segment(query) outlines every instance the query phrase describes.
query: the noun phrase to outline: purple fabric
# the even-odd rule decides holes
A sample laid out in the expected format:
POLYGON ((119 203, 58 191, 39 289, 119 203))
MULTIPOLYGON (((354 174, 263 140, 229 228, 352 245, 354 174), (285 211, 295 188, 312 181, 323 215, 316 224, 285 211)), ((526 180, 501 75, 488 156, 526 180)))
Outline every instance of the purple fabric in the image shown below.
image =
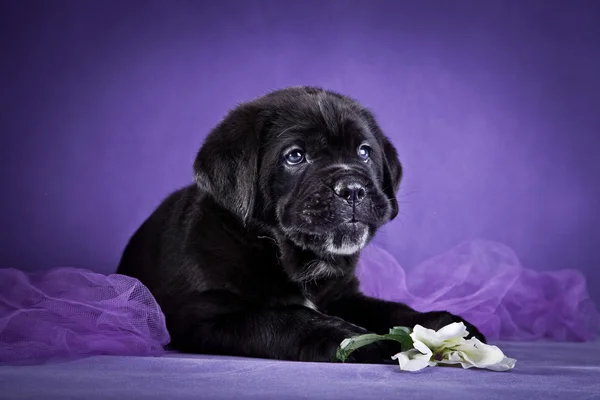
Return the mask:
POLYGON ((49 271, 27 274, 14 269, 0 269, 0 362, 7 362, 77 357, 89 355, 109 354, 128 355, 160 355, 163 351, 163 346, 169 342, 169 336, 166 330, 164 317, 158 305, 146 287, 135 279, 121 275, 107 276, 79 269, 69 268, 60 268, 49 271))
POLYGON ((168 353, 161 357, 144 358, 136 357, 100 356, 65 363, 23 367, 0 366, 0 399, 41 399, 45 400, 82 399, 86 400, 107 399, 194 399, 258 399, 295 399, 362 400, 366 399, 455 400, 503 400, 507 399, 548 400, 596 400, 600 398, 600 343, 498 343, 504 353, 518 360, 515 369, 509 372, 497 372, 436 367, 416 373, 402 373, 396 365, 370 365, 303 363, 244 358, 208 356, 191 356, 168 353))
POLYGON ((464 243, 447 252, 426 261, 406 272, 390 253, 377 246, 371 245, 363 252, 358 270, 362 290, 367 294, 384 299, 404 302, 421 311, 447 310, 463 317, 477 326, 491 339, 512 340, 529 340, 546 339, 560 341, 582 341, 596 339, 600 329, 600 317, 587 291, 585 278, 579 270, 572 269, 538 272, 522 267, 515 253, 506 246, 495 242, 479 240, 464 243))
MULTIPOLYGON (((487 241, 473 241, 461 245, 416 267, 407 274, 389 253, 373 244, 361 256, 358 272, 363 291, 367 294, 381 298, 404 302, 421 311, 447 310, 464 317, 479 327, 490 339, 583 341, 596 338, 599 328, 598 314, 587 293, 583 276, 578 270, 536 272, 522 268, 513 252, 507 246, 487 241)), ((60 268, 49 271, 28 274, 14 269, 0 270, 0 361, 9 362, 104 354, 123 355, 158 355, 169 341, 162 312, 147 288, 135 279, 117 274, 108 276, 73 268, 60 268)))

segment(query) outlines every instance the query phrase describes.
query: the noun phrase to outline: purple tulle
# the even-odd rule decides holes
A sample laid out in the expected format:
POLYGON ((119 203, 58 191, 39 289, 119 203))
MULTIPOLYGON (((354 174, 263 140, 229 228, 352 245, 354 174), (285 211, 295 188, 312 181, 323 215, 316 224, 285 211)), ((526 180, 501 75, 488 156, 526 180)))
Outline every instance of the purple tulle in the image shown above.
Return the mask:
POLYGON ((362 290, 369 295, 388 300, 403 302, 420 311, 446 310, 461 316, 475 325, 491 340, 526 340, 584 341, 596 339, 600 330, 599 315, 586 289, 585 279, 581 272, 573 269, 539 272, 523 268, 510 248, 498 243, 487 241, 472 241, 464 243, 449 251, 431 259, 406 272, 388 252, 374 245, 370 246, 363 252, 358 270, 362 290))
MULTIPOLYGON (((523 268, 514 253, 504 245, 487 241, 475 241, 465 243, 416 267, 407 273, 389 253, 373 244, 363 251, 358 271, 362 289, 366 294, 384 299, 405 302, 420 311, 447 310, 463 317, 476 325, 489 339, 580 341, 596 339, 600 328, 599 315, 588 295, 583 275, 577 270, 537 272, 523 268)), ((164 316, 149 290, 135 279, 120 275, 104 275, 73 268, 61 268, 49 271, 28 274, 12 269, 0 270, 0 362, 18 362, 105 354, 120 355, 160 355, 169 340, 164 316)))
POLYGON ((160 355, 170 339, 166 329, 164 315, 148 289, 135 279, 121 275, 107 276, 80 269, 68 268, 60 268, 49 271, 27 274, 14 269, 0 269, 0 362, 36 361, 106 354, 117 355, 160 355))

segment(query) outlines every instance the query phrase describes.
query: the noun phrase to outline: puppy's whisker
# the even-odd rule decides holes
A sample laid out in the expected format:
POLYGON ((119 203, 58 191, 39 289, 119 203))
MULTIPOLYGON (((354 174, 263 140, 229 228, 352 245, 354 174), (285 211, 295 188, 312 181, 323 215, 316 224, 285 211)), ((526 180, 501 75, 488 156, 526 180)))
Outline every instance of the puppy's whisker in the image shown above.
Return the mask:
POLYGON ((420 192, 417 190, 413 190, 413 191, 406 193, 401 193, 396 196, 400 198, 402 197, 406 197, 413 194, 418 193, 420 192))

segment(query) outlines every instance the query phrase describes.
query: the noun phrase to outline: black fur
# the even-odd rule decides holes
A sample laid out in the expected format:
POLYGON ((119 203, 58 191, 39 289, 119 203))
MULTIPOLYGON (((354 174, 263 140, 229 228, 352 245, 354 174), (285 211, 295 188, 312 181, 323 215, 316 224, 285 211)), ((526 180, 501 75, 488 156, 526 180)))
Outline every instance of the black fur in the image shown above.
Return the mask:
MULTIPOLYGON (((138 278, 151 290, 165 314, 172 347, 181 351, 307 361, 330 361, 343 338, 368 332, 384 333, 393 326, 420 324, 434 329, 461 318, 445 312, 419 313, 404 305, 370 298, 360 293, 354 271, 360 251, 381 225, 394 218, 398 212, 396 194, 403 173, 395 148, 383 134, 371 113, 346 96, 316 88, 298 87, 276 91, 235 108, 208 136, 194 163, 195 184, 171 194, 134 234, 124 252, 118 272, 138 278), (304 150, 305 161, 289 165, 298 158, 293 149, 304 150), (369 157, 364 160, 365 146, 370 148, 369 157)), ((384 362, 398 349, 388 344, 376 344, 355 352, 351 362, 384 362)), ((467 323, 470 332, 483 339, 475 327, 467 323)))

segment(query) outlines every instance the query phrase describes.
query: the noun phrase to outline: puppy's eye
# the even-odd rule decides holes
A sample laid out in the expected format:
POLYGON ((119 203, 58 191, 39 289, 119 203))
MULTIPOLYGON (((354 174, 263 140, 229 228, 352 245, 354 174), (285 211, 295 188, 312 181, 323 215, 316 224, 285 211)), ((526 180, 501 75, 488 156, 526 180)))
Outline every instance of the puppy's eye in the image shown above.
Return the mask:
POLYGON ((366 161, 369 159, 371 151, 371 147, 365 144, 362 145, 358 147, 357 153, 360 159, 364 161, 366 161))
POLYGON ((285 159, 286 163, 290 165, 294 165, 302 163, 305 159, 304 153, 302 150, 296 149, 295 149, 286 154, 285 159))

